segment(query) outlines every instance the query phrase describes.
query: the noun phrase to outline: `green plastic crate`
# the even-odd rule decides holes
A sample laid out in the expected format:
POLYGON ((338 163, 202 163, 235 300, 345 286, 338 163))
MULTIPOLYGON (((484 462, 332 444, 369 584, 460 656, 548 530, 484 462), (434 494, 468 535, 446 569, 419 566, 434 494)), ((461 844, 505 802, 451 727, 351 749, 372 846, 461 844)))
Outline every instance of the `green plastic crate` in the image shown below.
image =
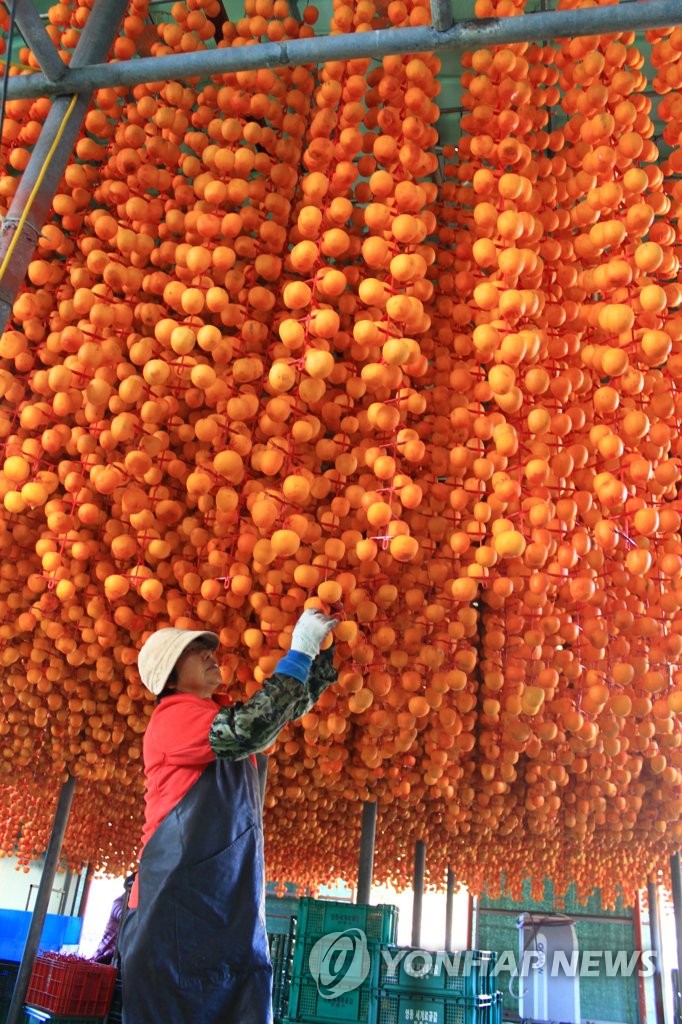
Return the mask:
POLYGON ((300 979, 293 978, 290 987, 286 1024, 340 1024, 345 1021, 354 1024, 376 1024, 376 993, 366 984, 328 1000, 319 993, 317 985, 312 978, 300 979))
MULTIPOLYGON (((323 937, 313 935, 303 936, 297 935, 294 951, 292 973, 292 981, 316 983, 311 970, 311 955, 313 967, 320 961, 320 951, 315 948, 323 937)), ((364 978, 358 978, 358 983, 368 988, 377 989, 380 955, 380 943, 368 942, 366 946, 366 951, 369 962, 364 961, 364 965, 369 967, 364 978)), ((338 969, 343 967, 337 960, 334 966, 338 969)))
POLYGON ((270 958, 272 963, 273 995, 273 1016, 275 1024, 282 1020, 286 1012, 293 965, 296 925, 296 918, 291 918, 289 926, 289 932, 285 934, 268 934, 270 958))
POLYGON ((337 901, 317 900, 310 898, 300 898, 297 916, 297 933, 299 937, 314 935, 321 936, 327 933, 354 928, 363 930, 368 941, 391 943, 395 942, 398 917, 398 908, 392 905, 380 905, 374 906, 355 904, 337 901))
POLYGON ((282 916, 283 917, 272 916, 268 916, 266 923, 268 936, 278 935, 283 936, 288 936, 291 926, 291 922, 296 920, 295 915, 290 917, 282 916))
POLYGON ((376 983, 381 946, 375 942, 363 943, 356 930, 356 935, 343 934, 341 939, 325 943, 328 933, 321 936, 297 934, 287 1009, 287 1020, 301 1024, 350 1021, 354 1024, 375 1024, 376 1012, 376 983), (332 972, 331 991, 321 991, 317 981, 323 973, 324 964, 332 972), (349 991, 344 991, 344 986, 352 986, 349 991), (335 984, 337 980, 341 982, 340 988, 335 984))
POLYGON ((291 896, 278 897, 269 893, 266 896, 265 910, 266 916, 266 927, 268 935, 279 934, 287 935, 289 931, 291 920, 297 916, 298 898, 291 896))
POLYGON ((453 993, 436 995, 418 991, 408 992, 389 992, 379 990, 376 1024, 499 1024, 499 1014, 496 997, 484 996, 468 999, 462 998, 453 993))
POLYGON ((488 951, 470 950, 450 952, 429 952, 411 947, 400 947, 382 943, 379 965, 378 984, 381 990, 441 992, 454 992, 466 997, 475 997, 479 995, 492 995, 496 990, 496 979, 491 973, 498 954, 488 951), (404 954, 396 964, 396 958, 403 952, 404 954))

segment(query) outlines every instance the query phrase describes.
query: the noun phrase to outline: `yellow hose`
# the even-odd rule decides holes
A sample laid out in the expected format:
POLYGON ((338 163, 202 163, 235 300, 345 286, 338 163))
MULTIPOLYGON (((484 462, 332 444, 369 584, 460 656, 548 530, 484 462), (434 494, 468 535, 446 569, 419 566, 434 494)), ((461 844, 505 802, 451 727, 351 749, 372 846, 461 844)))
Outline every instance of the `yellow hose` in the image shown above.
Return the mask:
POLYGON ((2 280, 27 220, 37 193, 45 177, 53 155, 62 137, 69 119, 77 102, 78 94, 74 94, 63 118, 34 185, 29 196, 24 209, 18 222, 16 230, 0 267, 0 282, 2 280))

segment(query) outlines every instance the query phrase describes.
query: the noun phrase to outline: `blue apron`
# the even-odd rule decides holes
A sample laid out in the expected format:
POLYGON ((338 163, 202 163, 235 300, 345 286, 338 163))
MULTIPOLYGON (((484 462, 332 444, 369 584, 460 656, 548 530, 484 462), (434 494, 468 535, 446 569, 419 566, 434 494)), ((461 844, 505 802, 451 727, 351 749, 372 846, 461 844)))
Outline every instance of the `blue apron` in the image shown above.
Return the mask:
POLYGON ((234 762, 219 760, 209 765, 176 807, 165 817, 145 846, 140 860, 138 907, 126 915, 120 941, 125 1024, 260 1024, 272 1024, 272 978, 264 911, 264 865, 258 773, 251 759, 234 762))

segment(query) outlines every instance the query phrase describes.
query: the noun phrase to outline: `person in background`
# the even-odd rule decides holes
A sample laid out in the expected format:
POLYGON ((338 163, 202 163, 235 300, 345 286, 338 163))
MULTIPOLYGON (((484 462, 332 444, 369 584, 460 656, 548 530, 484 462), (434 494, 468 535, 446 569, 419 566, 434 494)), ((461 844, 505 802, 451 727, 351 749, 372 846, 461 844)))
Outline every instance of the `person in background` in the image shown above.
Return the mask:
POLYGON ((333 648, 320 649, 337 621, 317 610, 305 610, 294 627, 290 649, 258 692, 244 703, 233 703, 216 693, 223 682, 216 653, 219 638, 212 632, 164 628, 150 635, 139 652, 138 665, 142 682, 159 699, 147 727, 142 750, 147 784, 145 820, 140 861, 120 939, 124 1023, 133 1024, 167 1021, 171 1024, 269 1024, 272 1020, 272 983, 264 909, 264 872, 261 801, 255 754, 271 745, 284 725, 306 713, 337 676, 333 663, 333 648))
POLYGON ((113 902, 108 920, 99 945, 97 949, 91 958, 94 962, 107 965, 111 965, 116 950, 120 924, 125 896, 122 892, 113 902))
POLYGON ((117 958, 119 933, 122 919, 128 900, 134 879, 134 874, 127 877, 124 883, 124 891, 114 899, 103 934, 97 949, 90 959, 95 962, 107 965, 114 964, 117 958))

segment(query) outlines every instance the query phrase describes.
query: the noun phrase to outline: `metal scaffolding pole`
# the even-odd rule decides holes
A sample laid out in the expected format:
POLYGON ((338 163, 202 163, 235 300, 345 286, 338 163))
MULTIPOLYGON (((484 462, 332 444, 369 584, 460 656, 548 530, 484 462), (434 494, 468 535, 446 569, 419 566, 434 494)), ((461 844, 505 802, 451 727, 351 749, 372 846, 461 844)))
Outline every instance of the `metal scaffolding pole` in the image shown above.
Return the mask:
MULTIPOLYGON (((641 893, 638 891, 634 911, 635 949, 640 951, 644 950, 643 937, 642 904, 641 893)), ((642 1021, 649 1021, 649 1016, 647 1010, 647 996, 645 980, 640 969, 637 973, 638 1006, 639 1010, 639 1019, 642 1021)))
POLYGON ((75 777, 69 776, 62 786, 56 810, 52 831, 46 853, 34 909, 24 950, 19 968, 12 998, 6 1018, 6 1024, 19 1024, 23 1017, 23 1007, 35 958, 38 952, 41 937, 67 825, 76 781, 75 777))
MULTIPOLYGON (((42 228, 46 222, 57 188, 70 159, 92 96, 90 91, 77 96, 59 96, 52 105, 0 231, 0 267, 11 249, 11 255, 0 281, 0 333, 5 330, 17 294, 23 283, 42 228)), ((105 58, 117 35, 120 23, 128 6, 127 0, 96 0, 73 56, 71 66, 77 68, 105 58)), ((51 88, 59 88, 59 83, 51 82, 51 88)), ((63 82, 68 78, 69 70, 63 77, 63 82)))
POLYGON ((93 874, 92 867, 88 864, 82 872, 80 881, 75 895, 71 913, 74 916, 82 917, 86 906, 91 886, 93 874))
POLYGON ((670 862, 671 879, 674 915, 676 934, 677 958, 678 977, 682 980, 682 873, 680 852, 678 851, 672 855, 670 862))
POLYGON ((12 77, 8 84, 8 99, 58 94, 89 93, 98 88, 194 78, 245 70, 304 65, 366 57, 377 58, 390 54, 417 53, 447 49, 474 50, 502 44, 548 40, 678 25, 682 22, 681 0, 641 0, 641 2, 589 8, 534 13, 513 17, 459 21, 443 32, 431 26, 384 29, 362 33, 349 33, 240 47, 215 49, 74 67, 73 62, 59 83, 52 82, 42 73, 12 77))
POLYGON ((377 802, 365 801, 363 805, 357 890, 357 904, 370 904, 373 870, 377 813, 377 802))
POLYGON ((15 16, 17 25, 26 43, 38 61, 46 77, 52 81, 57 81, 67 72, 67 67, 47 31, 34 5, 32 0, 16 0, 15 16))
POLYGON ((661 943, 658 892, 657 884, 650 878, 647 884, 647 889, 649 912, 649 925, 652 950, 655 954, 654 975, 655 1024, 664 1024, 665 1017, 664 1006, 662 964, 662 948, 661 943))
POLYGON ((479 944, 480 920, 480 902, 479 897, 470 895, 468 927, 468 946, 471 948, 478 948, 479 944))
POLYGON ((455 876, 452 867, 448 866, 447 871, 446 910, 445 933, 445 943, 444 947, 445 951, 450 951, 452 947, 452 932, 453 918, 454 896, 454 888, 455 876))
POLYGON ((422 910, 425 872, 426 847, 423 840, 417 840, 415 844, 414 876, 413 885, 413 906, 411 943, 414 948, 420 946, 421 934, 422 910))
POLYGON ((432 22, 434 29, 439 32, 447 31, 453 24, 453 17, 451 0, 431 0, 431 8, 432 22))

